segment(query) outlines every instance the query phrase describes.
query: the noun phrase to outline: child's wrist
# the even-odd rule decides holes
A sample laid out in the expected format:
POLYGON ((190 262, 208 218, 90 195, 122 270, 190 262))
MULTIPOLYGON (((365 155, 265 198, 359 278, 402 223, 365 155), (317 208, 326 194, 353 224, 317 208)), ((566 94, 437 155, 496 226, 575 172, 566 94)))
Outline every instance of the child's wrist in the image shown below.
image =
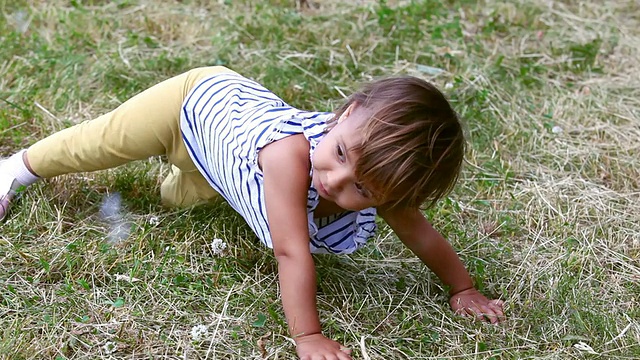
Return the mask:
POLYGON ((458 287, 454 287, 450 288, 449 293, 449 297, 452 297, 465 291, 467 291, 475 288, 473 284, 470 284, 470 285, 458 287))
POLYGON ((294 341, 297 343, 301 341, 304 341, 310 337, 319 336, 323 336, 321 330, 317 330, 319 331, 309 332, 300 333, 298 334, 293 336, 294 341))
POLYGON ((324 337, 324 335, 322 335, 322 331, 318 331, 316 332, 308 332, 299 334, 294 336, 293 339, 297 347, 303 344, 317 341, 316 339, 324 337))

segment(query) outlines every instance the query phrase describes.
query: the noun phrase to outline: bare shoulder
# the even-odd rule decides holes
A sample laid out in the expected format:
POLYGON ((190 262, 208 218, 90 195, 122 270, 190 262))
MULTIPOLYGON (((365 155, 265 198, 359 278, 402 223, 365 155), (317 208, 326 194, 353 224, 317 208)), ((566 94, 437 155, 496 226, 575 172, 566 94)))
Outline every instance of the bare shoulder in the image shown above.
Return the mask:
POLYGON ((259 167, 264 171, 268 168, 276 168, 291 167, 308 172, 310 168, 310 159, 309 155, 310 145, 308 141, 303 134, 292 135, 269 144, 259 151, 258 158, 259 167))
POLYGON ((296 209, 301 203, 306 212, 306 201, 310 178, 309 174, 310 170, 309 144, 303 134, 295 134, 274 142, 264 147, 259 153, 258 157, 259 165, 262 170, 264 179, 265 198, 267 202, 267 208, 294 206, 296 209))

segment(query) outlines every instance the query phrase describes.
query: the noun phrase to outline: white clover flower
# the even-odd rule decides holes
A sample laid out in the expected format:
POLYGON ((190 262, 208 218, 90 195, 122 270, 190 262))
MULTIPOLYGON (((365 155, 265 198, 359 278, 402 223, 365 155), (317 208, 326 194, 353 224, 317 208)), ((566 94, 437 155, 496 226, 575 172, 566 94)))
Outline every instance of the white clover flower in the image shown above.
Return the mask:
POLYGON ((555 134, 559 134, 563 132, 563 128, 559 126, 555 126, 550 130, 555 134))
POLYGON ((114 353, 117 349, 117 343, 109 341, 103 345, 103 350, 105 354, 110 354, 114 353))
POLYGON ((454 84, 450 82, 448 82, 444 85, 444 89, 448 90, 453 88, 454 86, 454 84))
POLYGON ((205 325, 195 325, 191 330, 191 337, 193 341, 199 341, 203 340, 204 337, 208 335, 208 327, 205 325))
POLYGON ((218 238, 214 238, 212 241, 211 245, 212 251, 215 255, 222 255, 222 254, 227 247, 227 245, 223 240, 218 238))

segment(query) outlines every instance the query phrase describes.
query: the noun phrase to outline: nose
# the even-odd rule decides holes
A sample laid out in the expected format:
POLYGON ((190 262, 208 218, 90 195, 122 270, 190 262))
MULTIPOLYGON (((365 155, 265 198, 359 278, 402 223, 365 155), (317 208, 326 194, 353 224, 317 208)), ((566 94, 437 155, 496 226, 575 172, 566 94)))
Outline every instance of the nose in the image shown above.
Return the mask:
POLYGON ((340 191, 344 189, 347 185, 355 182, 355 177, 353 169, 347 166, 342 166, 333 170, 329 173, 328 180, 328 184, 332 191, 340 191))

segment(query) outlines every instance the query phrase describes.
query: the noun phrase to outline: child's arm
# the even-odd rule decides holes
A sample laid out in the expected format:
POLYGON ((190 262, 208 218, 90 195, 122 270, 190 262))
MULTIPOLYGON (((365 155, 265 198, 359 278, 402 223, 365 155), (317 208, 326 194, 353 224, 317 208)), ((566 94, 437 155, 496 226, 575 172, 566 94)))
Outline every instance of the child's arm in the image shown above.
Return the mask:
POLYGON ((504 319, 503 302, 499 300, 490 300, 476 290, 468 273, 455 251, 442 235, 435 230, 418 209, 409 209, 389 210, 379 209, 380 214, 390 226, 405 245, 426 265, 439 277, 444 284, 450 286, 450 305, 457 314, 475 316, 481 320, 496 323, 504 319))
POLYGON ((259 159, 264 178, 264 193, 270 232, 275 256, 277 260, 282 302, 290 333, 296 342, 298 355, 302 359, 335 359, 346 360, 351 359, 347 350, 342 350, 340 344, 323 336, 321 330, 316 304, 316 277, 314 263, 310 252, 306 205, 309 185, 309 144, 302 135, 293 135, 270 144, 260 151, 259 159))

